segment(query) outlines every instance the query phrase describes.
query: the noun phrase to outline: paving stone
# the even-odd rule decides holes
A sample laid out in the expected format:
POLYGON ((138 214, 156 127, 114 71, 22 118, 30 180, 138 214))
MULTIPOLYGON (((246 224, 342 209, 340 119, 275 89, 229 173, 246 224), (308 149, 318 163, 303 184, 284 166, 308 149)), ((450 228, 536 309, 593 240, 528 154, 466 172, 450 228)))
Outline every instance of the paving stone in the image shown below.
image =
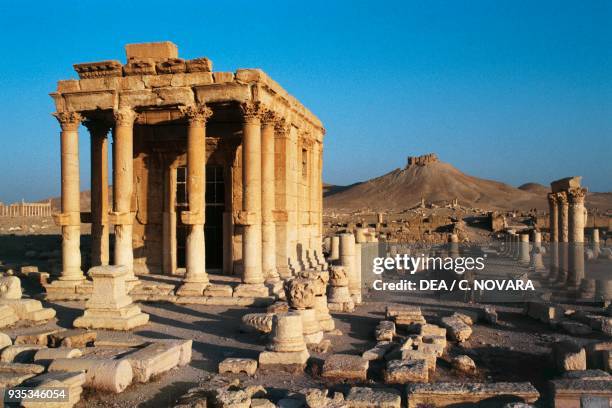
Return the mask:
POLYGON ((398 390, 387 388, 377 388, 375 389, 367 387, 352 387, 349 391, 345 399, 347 408, 369 408, 373 407, 382 408, 401 408, 401 396, 398 390))
POLYGON ((221 362, 218 367, 219 373, 232 373, 236 374, 245 373, 248 375, 254 375, 257 369, 257 360, 253 359, 245 358, 227 358, 221 362))
POLYGON ((360 380, 365 381, 367 378, 367 371, 370 363, 359 356, 344 354, 333 354, 326 359, 323 365, 322 373, 322 377, 334 380, 360 380))

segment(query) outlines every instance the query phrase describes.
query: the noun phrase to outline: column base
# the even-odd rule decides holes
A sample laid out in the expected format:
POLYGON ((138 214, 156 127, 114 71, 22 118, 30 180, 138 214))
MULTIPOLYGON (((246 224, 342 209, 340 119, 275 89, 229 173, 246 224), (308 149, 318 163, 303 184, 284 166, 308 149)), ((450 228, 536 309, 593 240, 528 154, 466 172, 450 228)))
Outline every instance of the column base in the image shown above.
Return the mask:
POLYGON ((149 315, 141 312, 140 307, 134 304, 117 309, 86 309, 83 316, 76 318, 72 325, 77 328, 100 329, 120 330, 123 331, 144 325, 149 322, 149 315))
POLYGON ((203 296, 204 292, 210 284, 207 282, 184 282, 176 292, 177 296, 203 296))
POLYGON ((44 286, 46 293, 46 300, 54 301, 61 300, 87 300, 93 292, 93 283, 84 278, 79 280, 63 280, 60 278, 44 286))
POLYGON ((262 284, 252 284, 244 283, 238 285, 234 290, 233 297, 265 297, 269 296, 270 292, 269 288, 262 284))

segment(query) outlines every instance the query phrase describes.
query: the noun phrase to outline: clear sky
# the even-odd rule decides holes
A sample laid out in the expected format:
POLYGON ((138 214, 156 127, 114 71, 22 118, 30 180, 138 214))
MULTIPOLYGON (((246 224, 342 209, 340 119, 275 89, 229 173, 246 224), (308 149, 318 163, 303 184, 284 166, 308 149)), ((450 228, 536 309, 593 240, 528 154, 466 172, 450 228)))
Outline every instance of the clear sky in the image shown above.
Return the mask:
MULTIPOLYGON (((545 183, 564 176, 583 175, 585 184, 595 191, 612 191, 612 1, 521 1, 517 0, 415 1, 230 1, 104 1, 12 2, 0 0, 3 60, 0 64, 0 112, 2 155, 0 162, 0 201, 31 200, 59 194, 59 126, 50 114, 54 108, 49 94, 59 79, 77 78, 71 64, 109 59, 125 60, 124 43, 169 40, 176 43, 183 58, 210 57, 216 70, 225 71, 251 67, 261 67, 323 120, 326 128, 324 178, 328 183, 347 184, 380 175, 405 164, 406 156, 434 152, 466 173, 518 185, 530 181, 545 183)), ((86 130, 81 128, 82 188, 89 188, 89 144, 86 130)))

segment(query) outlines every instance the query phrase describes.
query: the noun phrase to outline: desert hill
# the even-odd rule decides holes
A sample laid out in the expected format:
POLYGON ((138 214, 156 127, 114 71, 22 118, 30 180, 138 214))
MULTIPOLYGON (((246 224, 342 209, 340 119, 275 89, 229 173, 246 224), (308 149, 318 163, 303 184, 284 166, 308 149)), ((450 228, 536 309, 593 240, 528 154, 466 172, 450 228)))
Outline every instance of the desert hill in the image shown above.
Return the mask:
MULTIPOLYGON (((549 189, 541 184, 528 183, 518 188, 499 182, 475 177, 465 174, 450 164, 438 160, 435 154, 409 158, 406 168, 394 170, 382 176, 346 187, 336 186, 329 186, 323 202, 326 208, 343 209, 352 209, 369 208, 375 210, 403 209, 412 207, 419 204, 422 196, 427 203, 445 204, 456 198, 462 206, 476 207, 486 209, 528 209, 537 208, 543 210, 548 207, 546 194, 549 189)), ((587 205, 591 206, 596 203, 598 207, 603 209, 612 208, 612 193, 594 193, 587 198, 587 205)))

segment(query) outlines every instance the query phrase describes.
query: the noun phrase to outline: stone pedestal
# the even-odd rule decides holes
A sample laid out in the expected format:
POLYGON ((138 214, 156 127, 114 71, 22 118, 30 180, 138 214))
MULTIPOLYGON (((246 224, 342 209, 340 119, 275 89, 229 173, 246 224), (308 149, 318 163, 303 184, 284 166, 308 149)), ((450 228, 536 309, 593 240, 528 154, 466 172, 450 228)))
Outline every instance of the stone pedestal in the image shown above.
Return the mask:
POLYGON ((150 315, 142 313, 139 307, 132 303, 132 299, 127 295, 126 284, 126 279, 129 275, 127 267, 122 265, 116 266, 99 266, 90 269, 89 273, 93 280, 94 291, 92 296, 86 303, 86 308, 84 314, 73 322, 74 327, 83 328, 121 330, 128 330, 146 324, 150 315))
POLYGON ((271 341, 267 347, 268 351, 260 352, 259 359, 259 365, 296 365, 304 367, 309 357, 303 333, 302 317, 299 313, 290 312, 286 313, 280 313, 274 316, 272 326, 271 341))

